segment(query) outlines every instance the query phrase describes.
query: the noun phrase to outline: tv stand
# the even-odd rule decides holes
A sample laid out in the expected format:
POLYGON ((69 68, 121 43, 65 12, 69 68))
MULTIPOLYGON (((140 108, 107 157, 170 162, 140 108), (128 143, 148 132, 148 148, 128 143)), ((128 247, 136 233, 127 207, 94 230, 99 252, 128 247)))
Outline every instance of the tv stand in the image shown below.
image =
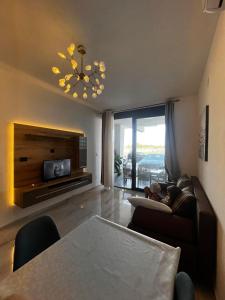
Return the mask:
POLYGON ((92 177, 91 173, 83 172, 79 172, 71 175, 71 176, 53 180, 48 182, 36 184, 15 188, 15 204, 22 208, 25 208, 38 203, 45 200, 59 195, 73 190, 92 183, 92 177))

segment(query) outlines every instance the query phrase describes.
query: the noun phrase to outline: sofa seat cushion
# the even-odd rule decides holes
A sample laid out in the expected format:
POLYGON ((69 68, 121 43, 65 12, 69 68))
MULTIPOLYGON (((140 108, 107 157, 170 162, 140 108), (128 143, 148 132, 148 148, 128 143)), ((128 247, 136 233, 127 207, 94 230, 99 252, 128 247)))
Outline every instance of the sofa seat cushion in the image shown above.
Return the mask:
POLYGON ((165 213, 172 214, 172 209, 167 205, 163 203, 150 199, 142 197, 128 197, 128 201, 135 207, 137 207, 139 206, 147 208, 158 211, 161 211, 165 213))
POLYGON ((178 241, 183 241, 187 243, 195 243, 196 239, 195 228, 195 223, 191 219, 185 218, 170 214, 146 208, 140 206, 135 209, 132 219, 131 223, 135 226, 142 228, 144 230, 148 231, 157 235, 170 237, 170 239, 174 239, 178 241))

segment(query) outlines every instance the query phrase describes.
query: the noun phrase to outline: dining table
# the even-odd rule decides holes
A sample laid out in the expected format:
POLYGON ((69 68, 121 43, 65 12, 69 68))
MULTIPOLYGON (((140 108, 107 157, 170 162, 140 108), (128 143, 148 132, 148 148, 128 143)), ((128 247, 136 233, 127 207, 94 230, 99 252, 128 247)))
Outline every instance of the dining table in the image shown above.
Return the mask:
POLYGON ((77 227, 50 247, 35 257, 15 272, 10 273, 7 277, 0 282, 0 299, 37 300, 139 300, 173 300, 174 284, 178 266, 180 254, 180 247, 175 248, 156 240, 135 232, 98 216, 94 216, 77 227))

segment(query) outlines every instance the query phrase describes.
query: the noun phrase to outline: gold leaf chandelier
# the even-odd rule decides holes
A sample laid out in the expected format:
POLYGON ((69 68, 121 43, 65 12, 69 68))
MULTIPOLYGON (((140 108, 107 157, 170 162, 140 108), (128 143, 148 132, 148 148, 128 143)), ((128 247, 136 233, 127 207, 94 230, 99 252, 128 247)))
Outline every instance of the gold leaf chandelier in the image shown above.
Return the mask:
POLYGON ((52 67, 52 71, 55 75, 59 76, 58 84, 64 91, 65 94, 70 93, 75 98, 81 97, 85 100, 89 97, 96 98, 101 95, 104 89, 102 82, 106 77, 105 73, 106 69, 104 61, 96 61, 91 65, 84 65, 84 57, 86 53, 86 48, 82 45, 78 45, 77 48, 73 42, 67 49, 67 55, 61 52, 57 53, 60 58, 66 63, 62 68, 56 67, 52 67), (76 49, 80 58, 80 65, 75 57, 76 49), (69 72, 62 71, 68 64, 70 68, 69 72))

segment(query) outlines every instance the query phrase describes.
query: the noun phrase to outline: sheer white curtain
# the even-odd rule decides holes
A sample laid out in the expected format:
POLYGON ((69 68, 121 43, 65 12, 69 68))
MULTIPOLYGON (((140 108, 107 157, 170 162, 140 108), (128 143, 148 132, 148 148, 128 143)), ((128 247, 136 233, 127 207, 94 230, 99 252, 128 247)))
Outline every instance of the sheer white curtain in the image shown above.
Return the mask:
POLYGON ((114 186, 114 116, 112 111, 106 111, 103 113, 102 122, 102 183, 106 188, 110 188, 114 186))

